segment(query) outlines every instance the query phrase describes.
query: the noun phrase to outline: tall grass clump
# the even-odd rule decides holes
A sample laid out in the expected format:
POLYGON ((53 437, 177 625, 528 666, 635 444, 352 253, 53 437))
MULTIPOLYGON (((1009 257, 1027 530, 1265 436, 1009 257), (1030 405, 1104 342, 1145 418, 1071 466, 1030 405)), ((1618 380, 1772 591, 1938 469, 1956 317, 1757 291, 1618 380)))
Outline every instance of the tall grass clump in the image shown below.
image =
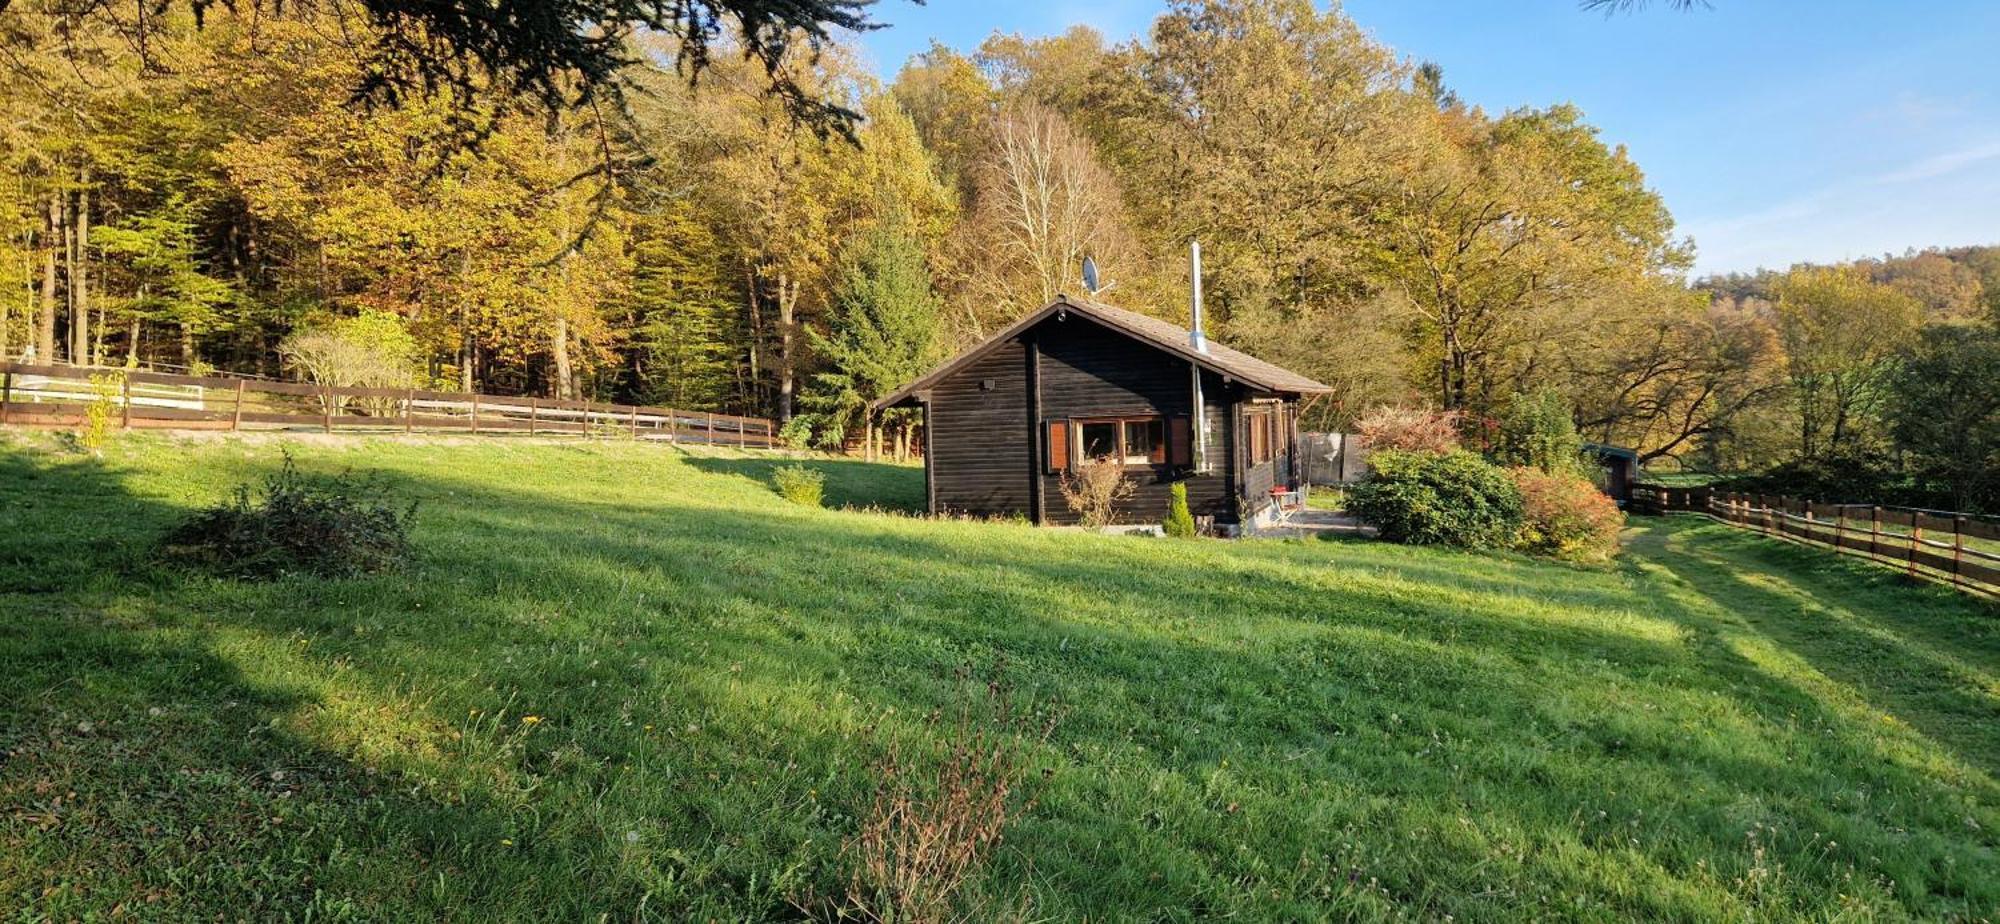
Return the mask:
POLYGON ((1035 754, 1053 733, 1060 715, 1055 708, 1019 698, 1004 678, 1005 667, 998 667, 982 685, 975 682, 969 669, 960 669, 958 703, 927 715, 922 733, 913 738, 877 731, 885 741, 883 754, 870 769, 875 788, 855 834, 842 843, 841 856, 848 868, 846 894, 834 902, 807 899, 796 904, 810 913, 821 912, 835 919, 907 924, 1031 919, 1028 894, 994 892, 985 881, 985 869, 1009 826, 1034 808, 1035 754), (942 744, 941 753, 923 743, 942 744))
POLYGON ((772 473, 773 486, 780 496, 793 503, 809 507, 823 507, 825 474, 817 470, 800 464, 794 464, 776 468, 772 473))
POLYGON ((1441 454, 1391 450, 1371 455, 1371 477, 1348 491, 1348 509, 1364 522, 1377 528, 1382 539, 1411 544, 1491 548, 1513 545, 1523 523, 1522 495, 1507 473, 1475 454, 1461 450, 1441 454))
POLYGON ((347 577, 395 569, 410 556, 409 532, 417 506, 396 506, 381 483, 349 474, 315 477, 300 473, 288 452, 280 470, 266 479, 259 492, 240 484, 228 500, 200 511, 173 527, 161 540, 162 552, 169 558, 203 566, 231 576, 262 578, 304 573, 322 577, 347 577))

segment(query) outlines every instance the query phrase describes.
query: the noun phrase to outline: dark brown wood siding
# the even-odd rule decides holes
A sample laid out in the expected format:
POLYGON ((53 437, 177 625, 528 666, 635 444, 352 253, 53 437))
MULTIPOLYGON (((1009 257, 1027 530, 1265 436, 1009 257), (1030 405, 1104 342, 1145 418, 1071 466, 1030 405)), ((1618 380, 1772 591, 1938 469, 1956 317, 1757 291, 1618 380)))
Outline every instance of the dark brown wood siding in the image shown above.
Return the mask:
POLYGON ((1007 342, 934 386, 929 408, 931 456, 928 460, 934 512, 985 516, 1032 515, 1031 481, 1037 471, 1035 431, 1030 421, 1026 350, 1018 340, 1007 342))
MULTIPOLYGON (((1074 314, 1066 320, 1051 317, 1033 330, 1041 347, 1041 401, 1044 420, 1126 416, 1190 416, 1194 405, 1191 363, 1074 314)), ((1234 522, 1235 506, 1230 491, 1228 473, 1227 426, 1218 426, 1235 391, 1213 373, 1204 373, 1204 400, 1210 407, 1210 457, 1216 461, 1210 473, 1195 475, 1168 465, 1131 466, 1127 471, 1137 487, 1132 497, 1120 505, 1119 522, 1152 523, 1164 519, 1170 500, 1170 487, 1177 476, 1187 480, 1190 508, 1196 516, 1215 516, 1222 522, 1234 522)), ((1048 523, 1074 524, 1079 518, 1062 500, 1060 475, 1043 474, 1048 523)))

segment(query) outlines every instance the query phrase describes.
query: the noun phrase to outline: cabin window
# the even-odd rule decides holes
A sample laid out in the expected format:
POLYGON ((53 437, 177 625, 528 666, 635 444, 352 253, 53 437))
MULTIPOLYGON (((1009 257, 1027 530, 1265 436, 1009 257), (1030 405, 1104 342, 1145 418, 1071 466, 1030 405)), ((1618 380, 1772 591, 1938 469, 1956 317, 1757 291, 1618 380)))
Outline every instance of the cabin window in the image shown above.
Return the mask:
MULTIPOLYGON (((1168 421, 1162 417, 1134 417, 1081 420, 1074 423, 1074 445, 1078 451, 1075 458, 1085 460, 1109 459, 1128 465, 1167 464, 1168 460, 1168 421)), ((1057 471, 1067 467, 1072 459, 1065 453, 1060 465, 1056 465, 1057 457, 1051 452, 1051 468, 1057 471)), ((1052 445, 1059 438, 1052 435, 1052 445)))
POLYGON ((1162 463, 1166 462, 1165 423, 1163 419, 1156 419, 1123 421, 1124 446, 1124 459, 1127 464, 1145 464, 1162 463))
POLYGON ((1271 462, 1273 455, 1273 415, 1267 411, 1245 413, 1243 420, 1247 436, 1248 464, 1253 466, 1271 462))
POLYGON ((1080 424, 1080 437, 1079 442, 1084 458, 1092 460, 1118 457, 1118 421, 1087 421, 1080 424))

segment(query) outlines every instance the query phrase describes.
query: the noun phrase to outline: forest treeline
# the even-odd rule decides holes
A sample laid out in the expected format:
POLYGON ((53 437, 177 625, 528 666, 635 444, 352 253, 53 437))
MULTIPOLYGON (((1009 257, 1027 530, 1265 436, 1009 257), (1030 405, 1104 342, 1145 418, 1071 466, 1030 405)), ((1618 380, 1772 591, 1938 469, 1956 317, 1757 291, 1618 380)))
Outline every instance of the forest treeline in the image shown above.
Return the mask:
POLYGON ((128 362, 456 388, 657 403, 781 417, 794 437, 832 445, 863 430, 865 403, 1066 290, 1075 294, 1084 255, 1100 264, 1109 302, 1185 322, 1187 241, 1202 241, 1211 335, 1335 386, 1307 411, 1313 426, 1339 427, 1376 404, 1430 404, 1490 420, 1518 394, 1559 391, 1589 439, 1638 447, 1650 462, 1742 469, 1863 451, 1894 457, 1903 447, 1889 413, 1890 373, 1934 325, 1989 331, 2000 279, 1991 250, 1937 252, 1850 266, 1688 283, 1693 251, 1637 165, 1566 104, 1489 113, 1456 98, 1438 68, 1406 62, 1344 17, 1301 0, 1176 0, 1140 40, 1114 45, 1086 28, 1043 39, 997 34, 969 53, 934 45, 881 82, 843 45, 793 49, 777 66, 785 84, 861 116, 850 139, 798 119, 762 63, 716 48, 692 87, 669 38, 637 38, 615 94, 556 108, 451 84, 386 105, 354 93, 369 80, 369 21, 338 4, 209 6, 198 29, 191 9, 162 6, 142 49, 112 20, 56 16, 51 0, 17 0, 0 13, 6 182, 0 198, 0 354, 115 365, 128 362))

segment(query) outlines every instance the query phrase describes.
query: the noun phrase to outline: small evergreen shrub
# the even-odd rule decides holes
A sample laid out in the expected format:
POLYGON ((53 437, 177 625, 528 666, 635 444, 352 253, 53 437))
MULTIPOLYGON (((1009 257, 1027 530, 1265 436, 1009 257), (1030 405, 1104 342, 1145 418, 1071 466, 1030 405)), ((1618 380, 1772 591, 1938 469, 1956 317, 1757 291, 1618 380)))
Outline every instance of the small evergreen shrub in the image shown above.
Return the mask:
POLYGON ((1468 452, 1461 450, 1442 454, 1399 451, 1378 452, 1371 457, 1371 477, 1347 491, 1347 508, 1364 522, 1377 528, 1382 539, 1403 543, 1484 548, 1501 547, 1514 543, 1522 523, 1522 495, 1505 471, 1468 452))
POLYGON ((1576 560, 1604 560, 1616 553, 1625 519, 1616 502, 1585 477, 1569 473, 1546 473, 1535 467, 1513 467, 1509 472, 1522 496, 1524 520, 1519 541, 1525 550, 1576 560))
POLYGON ((793 464, 775 469, 772 474, 773 485, 779 494, 787 500, 803 506, 814 507, 823 506, 825 477, 823 473, 803 465, 793 464))
POLYGON ((1194 538, 1197 534, 1197 527, 1187 501, 1187 487, 1185 482, 1175 482, 1170 489, 1170 509, 1163 523, 1163 531, 1169 538, 1194 538))
POLYGON ((229 500, 198 512, 169 531, 162 539, 162 551, 169 557, 238 577, 272 578, 294 573, 339 578, 391 570, 407 559, 410 551, 409 532, 416 506, 399 507, 391 502, 380 482, 351 476, 312 477, 299 473, 288 453, 280 471, 266 479, 261 491, 253 493, 249 485, 239 486, 229 500))

